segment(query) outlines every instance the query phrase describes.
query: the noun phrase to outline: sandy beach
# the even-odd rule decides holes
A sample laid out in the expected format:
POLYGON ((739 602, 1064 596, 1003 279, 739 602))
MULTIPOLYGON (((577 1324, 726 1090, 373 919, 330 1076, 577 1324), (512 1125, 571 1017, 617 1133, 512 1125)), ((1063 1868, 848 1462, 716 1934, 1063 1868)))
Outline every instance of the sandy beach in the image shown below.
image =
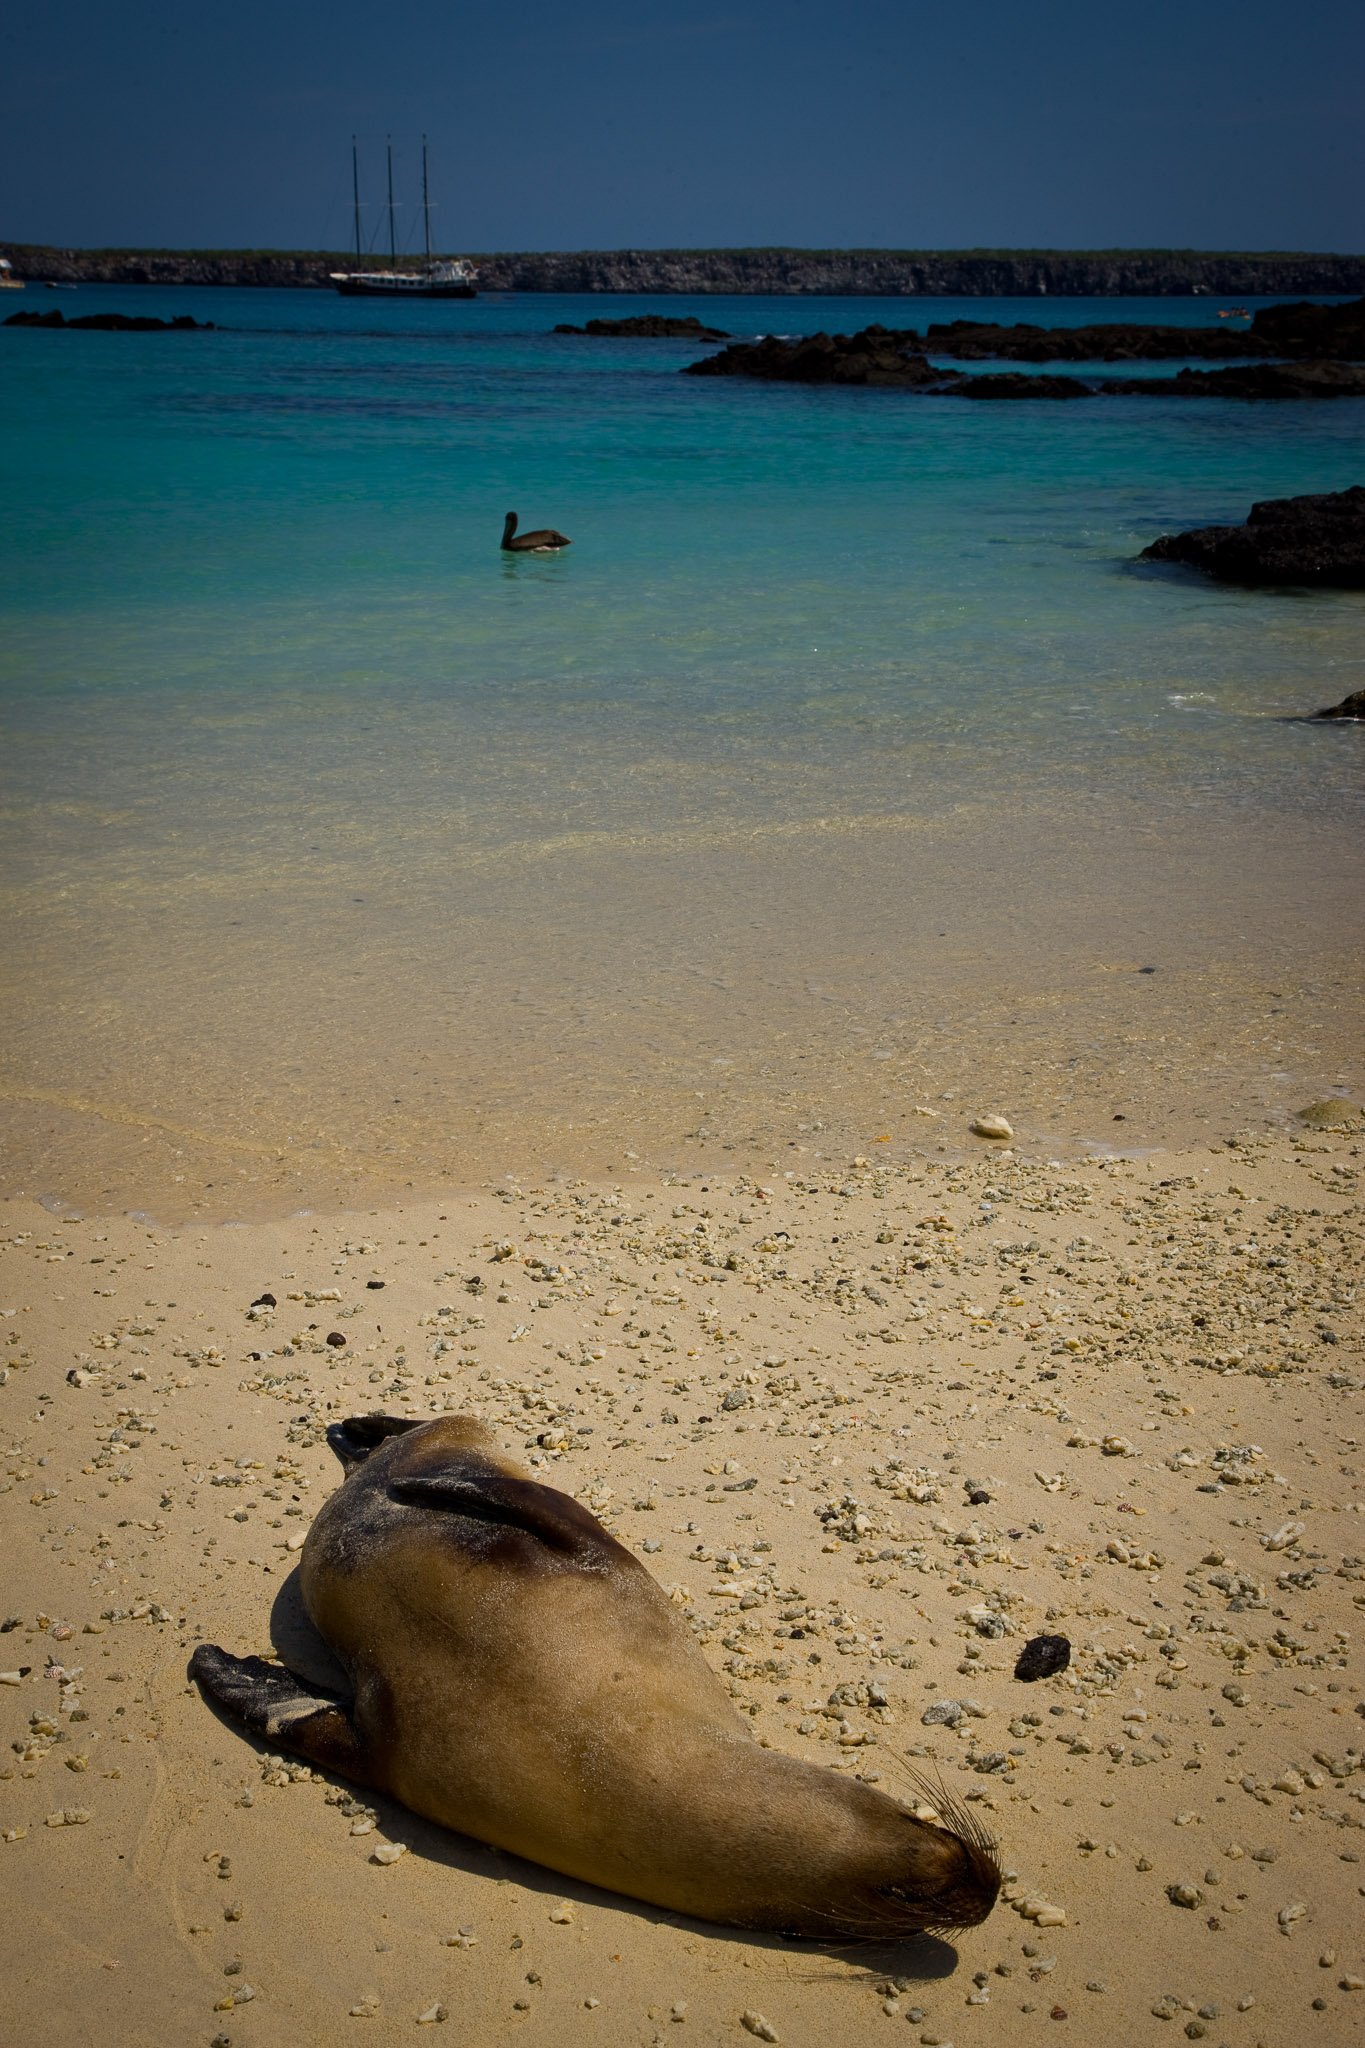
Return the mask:
POLYGON ((943 1106, 941 1158, 806 1160, 761 1177, 628 1171, 612 1182, 491 1183, 417 1203, 212 1229, 63 1214, 8 1200, 1 1260, 5 1558, 0 1839, 9 2035, 29 2043, 229 2043, 235 2048, 407 2039, 418 2024, 455 2043, 822 2043, 882 2038, 969 2048, 1067 2037, 1260 2045, 1345 2041, 1365 2012, 1362 1429, 1358 1127, 1236 1137, 1132 1160, 1053 1165, 969 1138, 964 1104, 943 1106), (938 1778, 996 1833, 1008 1884, 991 1918, 966 1936, 874 1951, 747 1936, 567 1882, 266 1752, 218 1722, 185 1677, 195 1642, 272 1654, 323 1676, 294 1588, 294 1554, 340 1471, 323 1438, 329 1419, 366 1411, 478 1414, 535 1474, 586 1502, 669 1589, 761 1742, 861 1776, 915 1805, 938 1778), (1031 1685, 1012 1676, 1021 1644, 1046 1629, 1072 1642, 1067 1674, 1031 1685))

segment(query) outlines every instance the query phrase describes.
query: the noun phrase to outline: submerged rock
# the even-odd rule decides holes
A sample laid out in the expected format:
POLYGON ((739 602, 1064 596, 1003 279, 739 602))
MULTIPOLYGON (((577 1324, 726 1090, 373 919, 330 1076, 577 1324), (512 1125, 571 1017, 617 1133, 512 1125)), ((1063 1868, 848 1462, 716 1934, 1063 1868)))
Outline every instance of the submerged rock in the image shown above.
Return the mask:
POLYGON ((1106 395, 1164 397, 1208 397, 1253 400, 1291 400, 1365 396, 1365 366, 1336 360, 1243 365, 1212 371, 1179 370, 1173 378, 1138 378, 1107 380, 1101 388, 1106 395))
POLYGON ((730 339, 727 331, 705 326, 695 316, 679 317, 644 315, 613 320, 593 319, 581 326, 566 323, 556 324, 552 333, 613 338, 681 338, 711 342, 730 339))
POLYGON ((98 314, 67 319, 58 308, 46 313, 22 311, 9 316, 2 324, 9 326, 53 329, 134 332, 180 331, 212 331, 215 323, 199 323, 191 315, 178 316, 169 321, 149 316, 132 316, 115 313, 98 314))
POLYGON ((1215 526, 1162 537, 1141 552, 1139 560, 1186 563, 1226 581, 1248 584, 1310 584, 1346 588, 1365 588, 1365 487, 1355 485, 1346 491, 1259 502, 1242 526, 1215 526))
POLYGON ((954 396, 979 400, 1058 399, 1084 398, 1092 395, 1090 388, 1075 378, 1057 375, 1030 375, 1019 371, 960 377, 953 386, 954 396))

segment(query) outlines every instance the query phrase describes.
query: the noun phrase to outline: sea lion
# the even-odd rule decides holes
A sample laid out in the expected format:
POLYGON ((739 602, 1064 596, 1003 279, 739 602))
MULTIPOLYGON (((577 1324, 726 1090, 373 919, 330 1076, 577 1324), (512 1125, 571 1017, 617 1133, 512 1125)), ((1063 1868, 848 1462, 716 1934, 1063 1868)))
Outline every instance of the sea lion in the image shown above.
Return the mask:
POLYGON ((249 1731, 326 1769, 386 1791, 426 1818, 579 1879, 703 1920, 838 1939, 887 1938, 976 1925, 992 1910, 1002 1880, 990 1840, 956 1804, 936 1794, 942 1826, 923 1821, 870 1785, 759 1745, 711 1670, 679 1611, 639 1561, 572 1497, 539 1483, 500 1452, 492 1433, 472 1417, 446 1416, 422 1423, 372 1415, 332 1426, 327 1433, 348 1474, 314 1519, 300 1557, 301 1593, 312 1620, 350 1677, 354 1697, 345 1704, 326 1698, 277 1666, 201 1643, 189 1667, 208 1695, 249 1731))

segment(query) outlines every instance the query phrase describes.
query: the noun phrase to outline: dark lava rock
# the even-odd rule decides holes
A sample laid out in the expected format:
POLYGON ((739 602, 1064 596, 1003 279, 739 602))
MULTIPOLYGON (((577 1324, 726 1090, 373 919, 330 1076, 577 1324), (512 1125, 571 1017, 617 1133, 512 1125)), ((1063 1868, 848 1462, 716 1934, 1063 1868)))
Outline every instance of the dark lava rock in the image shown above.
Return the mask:
POLYGON ((979 399, 1056 399, 1088 396, 1088 387, 1073 378, 1005 373, 968 377, 957 371, 934 367, 922 351, 921 336, 914 330, 893 330, 874 324, 852 336, 821 333, 788 342, 771 335, 754 344, 734 343, 719 354, 687 366, 684 374, 751 377, 763 380, 908 389, 979 399))
POLYGON ((371 1279, 366 1282, 367 1289, 374 1291, 382 1290, 387 1284, 381 1280, 371 1279))
POLYGON ((46 313, 22 311, 9 316, 3 324, 7 326, 75 330, 90 330, 115 332, 213 331, 214 323, 200 323, 190 316, 179 316, 169 321, 149 316, 131 316, 113 313, 77 317, 68 321, 59 309, 46 313))
POLYGON ((1311 715, 1313 719, 1323 720, 1330 719, 1365 720, 1365 689, 1353 693, 1334 706, 1319 711, 1311 715))
POLYGON ((1313 361, 1275 364, 1252 364, 1213 371, 1180 370, 1173 378, 1143 378, 1106 381, 1101 390, 1110 395, 1162 397, 1207 397, 1258 400, 1285 400, 1346 397, 1365 397, 1365 368, 1343 361, 1313 361))
POLYGON ((955 385, 957 373, 934 370, 922 353, 909 353, 902 347, 903 336, 876 324, 852 336, 817 334, 788 342, 770 334, 755 344, 735 343, 719 354, 686 366, 682 374, 717 376, 742 376, 774 381, 911 388, 955 385))
POLYGON ((959 377, 952 387, 953 396, 978 400, 1061 399, 1084 398, 1092 395, 1090 388, 1075 378, 1051 375, 1030 375, 1018 372, 959 377))
POLYGON ((968 1491, 968 1502, 973 1505, 985 1505, 991 1502, 992 1496, 983 1488, 975 1488, 968 1491))
POLYGON ((1008 326, 967 320, 930 324, 923 338, 912 332, 906 337, 934 353, 958 360, 1009 360, 1039 363, 1050 361, 1119 361, 1264 357, 1288 352, 1240 327, 1193 328, 1119 323, 1048 329, 1024 322, 1008 326))
POLYGON ((1275 356, 1309 359, 1365 360, 1365 297, 1343 305, 1326 306, 1305 302, 1269 306, 1258 311, 1251 322, 1251 340, 1265 344, 1275 356))
POLYGON ((1117 323, 1050 329, 1022 322, 1009 326, 967 320, 930 324, 922 338, 912 330, 903 339, 956 360, 1076 361, 1215 360, 1266 358, 1365 360, 1365 298, 1341 306, 1324 306, 1306 302, 1262 308, 1247 325, 1190 327, 1117 323))
POLYGON ((1063 1634, 1046 1634, 1032 1639, 1023 1647, 1016 1664, 1014 1676, 1024 1682, 1033 1682, 1062 1673, 1069 1667, 1071 1656, 1071 1644, 1063 1634))
POLYGON ((276 1296, 267 1291, 257 1298, 250 1306, 267 1306, 273 1308, 277 1306, 276 1296))
POLYGON ((1161 538, 1142 551, 1139 560, 1187 563, 1225 581, 1247 584, 1311 584, 1345 588, 1365 588, 1365 487, 1357 485, 1345 491, 1255 503, 1244 526, 1213 526, 1161 538))
POLYGON ((618 320, 594 319, 581 326, 557 324, 552 331, 557 334, 634 338, 679 338, 711 342, 730 339, 728 332, 703 325, 695 316, 681 317, 648 315, 629 317, 618 320))
POLYGON ((334 1331, 328 1334, 324 1340, 327 1345, 336 1348, 344 1348, 347 1343, 346 1337, 342 1334, 334 1331))

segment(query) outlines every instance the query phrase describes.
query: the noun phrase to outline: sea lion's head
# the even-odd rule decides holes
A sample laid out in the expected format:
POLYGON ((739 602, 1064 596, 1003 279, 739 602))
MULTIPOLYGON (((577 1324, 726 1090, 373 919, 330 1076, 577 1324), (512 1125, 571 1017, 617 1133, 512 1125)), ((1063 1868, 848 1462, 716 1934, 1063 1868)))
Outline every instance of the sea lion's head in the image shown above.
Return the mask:
POLYGON ((994 1839, 971 1814, 940 1787, 925 1788, 939 1819, 925 1821, 902 1809, 893 1838, 881 1830, 873 1867, 862 1883, 853 1883, 832 1911, 830 1930, 851 1939, 899 1940, 930 1932, 946 1936, 982 1923, 996 1904, 1003 1879, 994 1839))

